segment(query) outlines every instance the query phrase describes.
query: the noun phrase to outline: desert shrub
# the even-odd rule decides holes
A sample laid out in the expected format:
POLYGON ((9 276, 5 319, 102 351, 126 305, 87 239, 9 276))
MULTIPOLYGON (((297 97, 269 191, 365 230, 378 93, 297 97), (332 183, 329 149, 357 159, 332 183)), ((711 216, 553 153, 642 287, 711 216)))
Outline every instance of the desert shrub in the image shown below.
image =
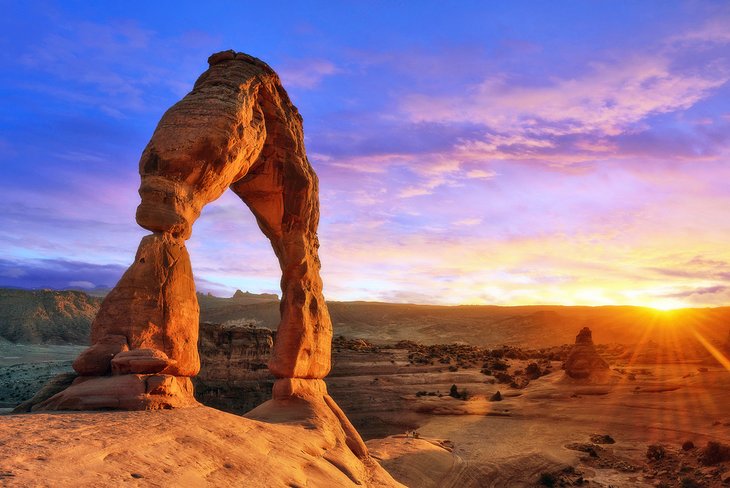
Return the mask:
POLYGON ((700 454, 700 462, 706 466, 713 465, 730 460, 730 446, 720 443, 721 442, 710 441, 700 454))
POLYGON ((257 328, 262 326, 262 322, 258 320, 250 318, 237 318, 239 319, 234 319, 223 322, 222 326, 226 328, 233 328, 242 327, 253 328, 257 328))
POLYGON ((509 367, 508 363, 507 363, 503 361, 496 360, 491 363, 491 369, 499 371, 507 371, 509 367))
POLYGON ((416 397, 419 397, 427 395, 427 392, 425 391, 419 391, 416 393, 416 397))
POLYGON ((493 373, 495 378, 497 382, 502 383, 509 384, 513 382, 513 377, 510 375, 506 373, 502 372, 495 372, 497 373, 493 373))
POLYGON ((690 440, 686 440, 682 445, 682 449, 685 451, 688 451, 694 448, 695 447, 694 443, 690 440))
POLYGON ((651 461, 655 461, 663 459, 666 455, 666 450, 662 445, 654 444, 647 447, 646 457, 651 461))
POLYGON ((448 368, 448 370, 451 372, 455 372, 459 370, 458 366, 452 365, 451 364, 448 368))
POLYGON ((542 472, 539 478, 539 484, 543 486, 550 487, 555 487, 558 481, 557 477, 553 474, 548 472, 542 472))
POLYGON ((505 357, 512 359, 525 359, 525 356, 520 350, 512 348, 510 348, 505 351, 504 356, 505 357))
POLYGON ((498 391, 492 395, 489 400, 492 402, 501 401, 503 400, 503 398, 500 391, 498 391))
POLYGON ((533 362, 529 363, 526 369, 526 375, 531 379, 535 379, 539 378, 542 374, 542 372, 538 364, 533 362))
POLYGON ((704 485, 699 484, 696 480, 690 477, 685 477, 681 479, 680 487, 685 488, 700 488, 704 485))
POLYGON ((466 400, 468 399, 469 395, 468 391, 465 389, 460 392, 458 389, 457 385, 453 384, 450 389, 449 396, 450 396, 457 399, 466 400))
POLYGON ((488 376, 492 374, 491 370, 484 368, 481 371, 481 373, 488 376))

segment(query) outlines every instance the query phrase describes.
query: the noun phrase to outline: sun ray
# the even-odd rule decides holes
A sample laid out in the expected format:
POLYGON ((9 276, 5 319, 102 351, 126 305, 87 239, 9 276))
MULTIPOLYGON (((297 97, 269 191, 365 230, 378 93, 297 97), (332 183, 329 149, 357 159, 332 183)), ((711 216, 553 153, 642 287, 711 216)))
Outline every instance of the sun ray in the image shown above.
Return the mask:
POLYGON ((718 349, 709 341, 702 335, 693 328, 691 330, 693 334, 706 350, 727 370, 730 371, 730 359, 725 355, 718 349))

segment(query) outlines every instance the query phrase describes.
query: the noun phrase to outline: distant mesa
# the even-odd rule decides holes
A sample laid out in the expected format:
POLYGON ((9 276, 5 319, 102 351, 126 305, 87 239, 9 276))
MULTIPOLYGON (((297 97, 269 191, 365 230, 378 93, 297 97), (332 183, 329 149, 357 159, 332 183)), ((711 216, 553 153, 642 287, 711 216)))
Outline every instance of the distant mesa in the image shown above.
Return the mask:
POLYGON ((608 363, 601 357, 596 349, 592 339, 592 331, 587 327, 585 327, 577 334, 575 344, 571 350, 563 366, 563 368, 568 376, 575 379, 585 379, 590 377, 597 373, 608 371, 609 367, 608 363))
POLYGON ((248 292, 249 291, 244 292, 239 289, 238 288, 231 298, 239 300, 247 300, 254 299, 267 300, 278 301, 279 299, 277 294, 270 293, 266 293, 256 294, 248 292))

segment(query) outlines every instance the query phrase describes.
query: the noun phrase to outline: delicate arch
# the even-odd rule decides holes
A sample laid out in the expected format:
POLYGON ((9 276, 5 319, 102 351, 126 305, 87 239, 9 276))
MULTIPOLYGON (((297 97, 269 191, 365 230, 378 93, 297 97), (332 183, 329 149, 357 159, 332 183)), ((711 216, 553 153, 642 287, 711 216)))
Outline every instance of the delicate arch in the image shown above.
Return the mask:
POLYGON ((73 386, 45 406, 60 408, 157 408, 178 406, 193 401, 189 378, 199 371, 197 344, 199 311, 186 242, 203 207, 219 197, 229 186, 253 212, 263 233, 269 238, 282 270, 281 320, 269 369, 279 378, 274 394, 327 394, 322 379, 329 373, 332 326, 322 292, 317 233, 319 216, 318 181, 305 153, 301 116, 291 102, 276 73, 261 60, 228 50, 209 57, 210 68, 198 78, 192 91, 164 114, 139 161, 141 202, 136 215, 138 224, 154 233, 142 239, 135 260, 104 301, 92 325, 92 346, 78 356, 73 368, 84 378, 85 389, 73 386), (111 394, 112 386, 124 383, 125 387, 111 394))

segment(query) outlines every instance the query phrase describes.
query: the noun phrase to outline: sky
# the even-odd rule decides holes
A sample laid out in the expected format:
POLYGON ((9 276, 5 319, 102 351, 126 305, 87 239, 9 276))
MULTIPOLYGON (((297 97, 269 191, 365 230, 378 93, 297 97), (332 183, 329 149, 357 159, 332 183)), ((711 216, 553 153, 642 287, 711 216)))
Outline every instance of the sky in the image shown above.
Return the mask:
MULTIPOLYGON (((730 3, 718 1, 404 2, 62 2, 0 2, 0 287, 88 289, 113 286, 132 261, 143 230, 135 224, 139 158, 163 112, 191 89, 211 53, 231 48, 263 59, 277 71, 303 117, 308 156, 320 179, 322 275, 327 299, 450 304, 642 305, 664 308, 730 305, 730 3)), ((279 293, 280 272, 272 250, 246 207, 230 191, 203 211, 188 245, 199 291, 228 297, 235 289, 279 293)))

